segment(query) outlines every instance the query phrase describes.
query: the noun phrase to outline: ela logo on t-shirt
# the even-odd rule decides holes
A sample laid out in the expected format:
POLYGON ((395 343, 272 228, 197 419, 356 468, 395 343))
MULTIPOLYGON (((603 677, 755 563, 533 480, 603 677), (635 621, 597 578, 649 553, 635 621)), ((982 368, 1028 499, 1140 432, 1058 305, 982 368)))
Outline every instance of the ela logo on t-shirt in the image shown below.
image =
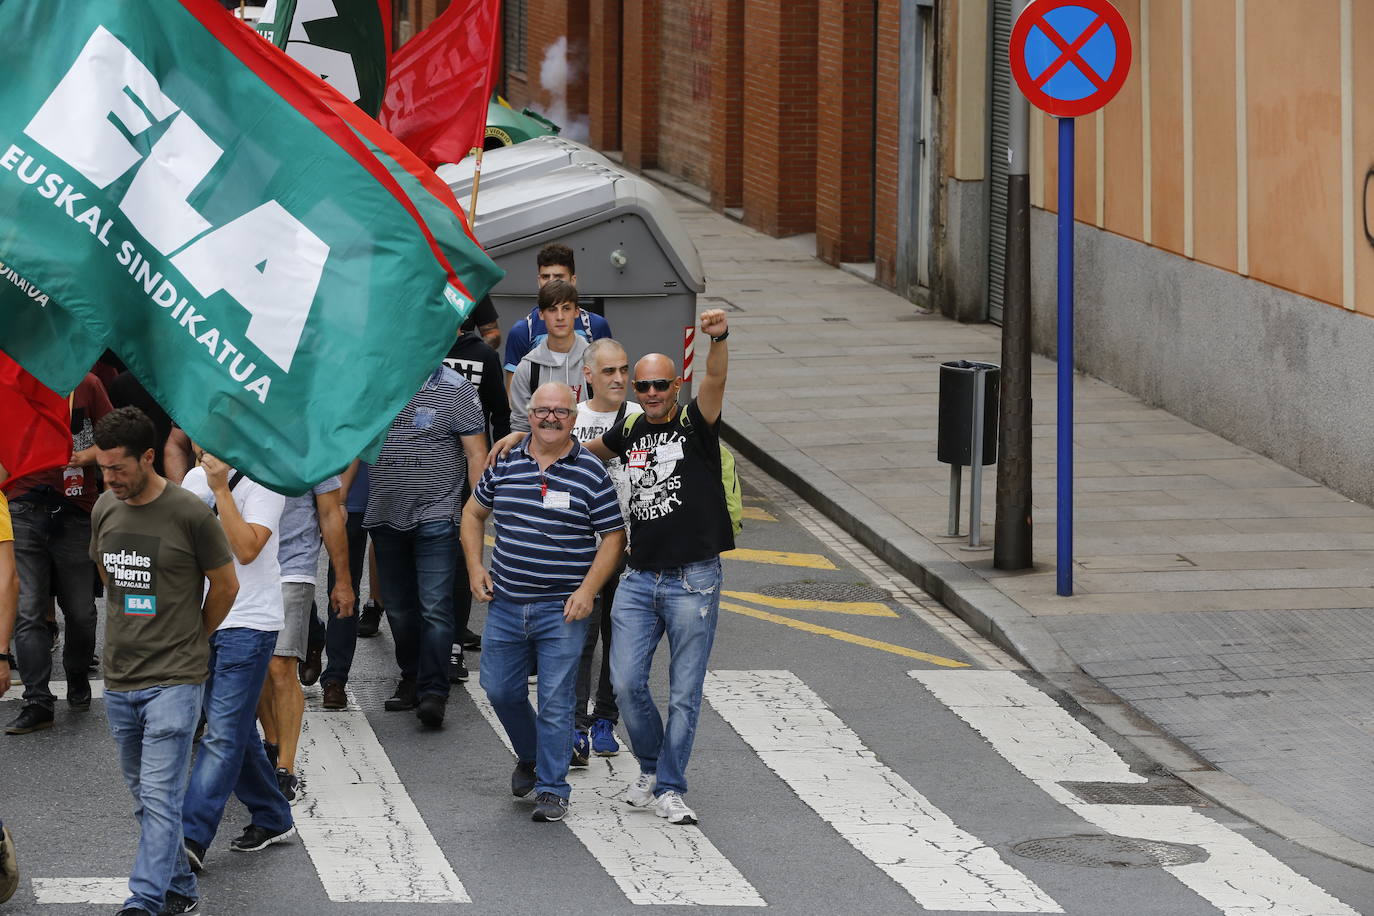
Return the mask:
POLYGON ((156 596, 125 595, 124 609, 125 615, 150 617, 156 615, 155 604, 156 596))

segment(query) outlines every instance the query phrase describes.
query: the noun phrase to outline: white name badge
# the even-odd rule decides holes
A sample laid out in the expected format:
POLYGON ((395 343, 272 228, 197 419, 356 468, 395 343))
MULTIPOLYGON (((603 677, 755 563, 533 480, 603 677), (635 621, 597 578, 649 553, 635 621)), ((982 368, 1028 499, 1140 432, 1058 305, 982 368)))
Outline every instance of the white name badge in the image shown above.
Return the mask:
POLYGON ((683 459, 683 448, 680 440, 660 445, 656 448, 655 454, 657 462, 677 461, 683 459))
POLYGON ((549 490, 544 493, 543 504, 544 508, 559 509, 566 509, 570 508, 570 493, 549 490))

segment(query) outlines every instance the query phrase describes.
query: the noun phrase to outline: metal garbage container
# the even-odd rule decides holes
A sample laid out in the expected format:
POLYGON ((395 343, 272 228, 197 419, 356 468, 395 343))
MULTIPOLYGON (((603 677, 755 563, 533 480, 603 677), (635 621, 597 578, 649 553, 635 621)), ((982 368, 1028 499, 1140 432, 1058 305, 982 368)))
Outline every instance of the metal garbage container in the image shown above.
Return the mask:
POLYGON ((991 363, 957 360, 940 364, 937 460, 951 465, 948 534, 957 537, 962 466, 971 466, 969 540, 969 548, 981 549, 981 510, 982 466, 996 463, 997 455, 1000 379, 1000 367, 991 363))
POLYGON ((976 379, 982 376, 984 391, 984 409, 982 443, 983 465, 995 464, 997 457, 1000 374, 1000 367, 995 364, 958 360, 940 364, 937 457, 940 462, 960 466, 971 466, 976 379))
MULTIPOLYGON (((538 288, 535 261, 538 251, 549 242, 563 243, 575 251, 580 306, 605 317, 632 361, 649 352, 662 352, 674 358, 687 382, 679 396, 685 402, 691 395, 691 355, 696 339, 696 297, 705 290, 705 276, 699 256, 672 203, 649 181, 617 166, 596 151, 559 137, 540 137, 486 154, 473 230, 488 255, 507 273, 490 293, 504 330, 534 307, 538 288)), ((470 204, 471 166, 463 163, 439 168, 439 175, 451 185, 464 208, 470 204)))

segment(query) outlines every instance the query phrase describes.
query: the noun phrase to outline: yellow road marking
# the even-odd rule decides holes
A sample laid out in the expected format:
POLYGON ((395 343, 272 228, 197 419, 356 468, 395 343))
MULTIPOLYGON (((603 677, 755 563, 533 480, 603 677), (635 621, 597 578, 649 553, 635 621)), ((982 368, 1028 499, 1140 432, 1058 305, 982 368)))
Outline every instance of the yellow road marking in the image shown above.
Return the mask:
POLYGON ((754 506, 744 505, 741 508, 741 518, 750 520, 761 521, 776 522, 777 518, 763 508, 754 506))
POLYGON ((817 569, 836 570, 836 566, 824 556, 816 554, 738 548, 721 554, 722 558, 750 562, 817 569))
POLYGON ((900 615, 882 603, 865 601, 857 602, 844 602, 813 599, 809 600, 775 597, 756 593, 722 590, 723 595, 770 607, 787 610, 809 610, 860 616, 881 617, 896 617, 900 615))
POLYGON ((942 667, 955 668, 971 667, 966 663, 959 662, 948 658, 834 629, 744 606, 722 601, 719 607, 729 611, 858 645, 928 662, 942 667))

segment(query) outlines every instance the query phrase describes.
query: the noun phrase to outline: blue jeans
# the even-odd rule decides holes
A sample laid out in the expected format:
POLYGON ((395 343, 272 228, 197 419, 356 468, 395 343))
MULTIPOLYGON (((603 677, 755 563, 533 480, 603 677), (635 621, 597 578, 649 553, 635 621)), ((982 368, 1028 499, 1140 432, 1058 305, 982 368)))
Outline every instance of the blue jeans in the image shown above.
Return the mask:
POLYGON ((107 719, 119 752, 121 771, 133 797, 140 836, 129 884, 130 895, 124 907, 140 907, 152 913, 161 912, 168 889, 191 898, 197 898, 197 883, 186 858, 182 841, 181 814, 194 733, 198 724, 203 684, 152 687, 133 691, 106 691, 104 698, 107 719))
MULTIPOLYGON (((352 616, 340 617, 331 605, 327 608, 328 626, 321 626, 318 615, 312 613, 310 647, 324 645, 326 663, 320 680, 321 684, 336 682, 346 685, 356 649, 359 605, 361 596, 362 573, 366 555, 367 532, 362 526, 363 512, 349 512, 346 526, 350 576, 355 595, 352 616), (317 634, 317 627, 325 632, 317 634)), ((336 582, 332 561, 328 568, 327 587, 331 593, 336 582)))
POLYGON ((586 636, 588 620, 568 622, 563 620, 564 600, 558 599, 521 605, 498 597, 489 602, 482 638, 482 654, 479 681, 508 735, 519 761, 536 761, 536 793, 549 792, 567 799, 571 794, 567 776, 572 750, 574 715, 574 691, 577 665, 586 636), (538 660, 538 714, 530 704, 527 681, 532 662, 538 660))
POLYGON ((450 649, 453 642, 452 589, 454 570, 460 547, 457 527, 449 519, 422 523, 406 532, 383 525, 369 529, 375 543, 379 574, 385 586, 386 612, 395 643, 396 660, 403 679, 415 680, 418 696, 435 695, 447 698, 450 691, 448 668, 450 649))
POLYGON ((716 558, 687 566, 656 571, 628 568, 618 586, 612 612, 611 676, 621 715, 633 750, 644 773, 657 773, 656 793, 688 791, 685 772, 692 749, 702 698, 702 690, 718 616, 722 566, 716 558), (666 631, 670 645, 669 700, 666 730, 649 688, 649 674, 656 647, 666 631))
POLYGON ((214 839, 231 790, 249 810, 253 824, 276 833, 294 825, 289 805, 278 788, 274 773, 256 729, 256 709, 277 637, 276 632, 235 627, 218 630, 211 637, 210 675, 206 691, 206 729, 193 767, 183 809, 181 826, 184 837, 208 847, 214 839))

